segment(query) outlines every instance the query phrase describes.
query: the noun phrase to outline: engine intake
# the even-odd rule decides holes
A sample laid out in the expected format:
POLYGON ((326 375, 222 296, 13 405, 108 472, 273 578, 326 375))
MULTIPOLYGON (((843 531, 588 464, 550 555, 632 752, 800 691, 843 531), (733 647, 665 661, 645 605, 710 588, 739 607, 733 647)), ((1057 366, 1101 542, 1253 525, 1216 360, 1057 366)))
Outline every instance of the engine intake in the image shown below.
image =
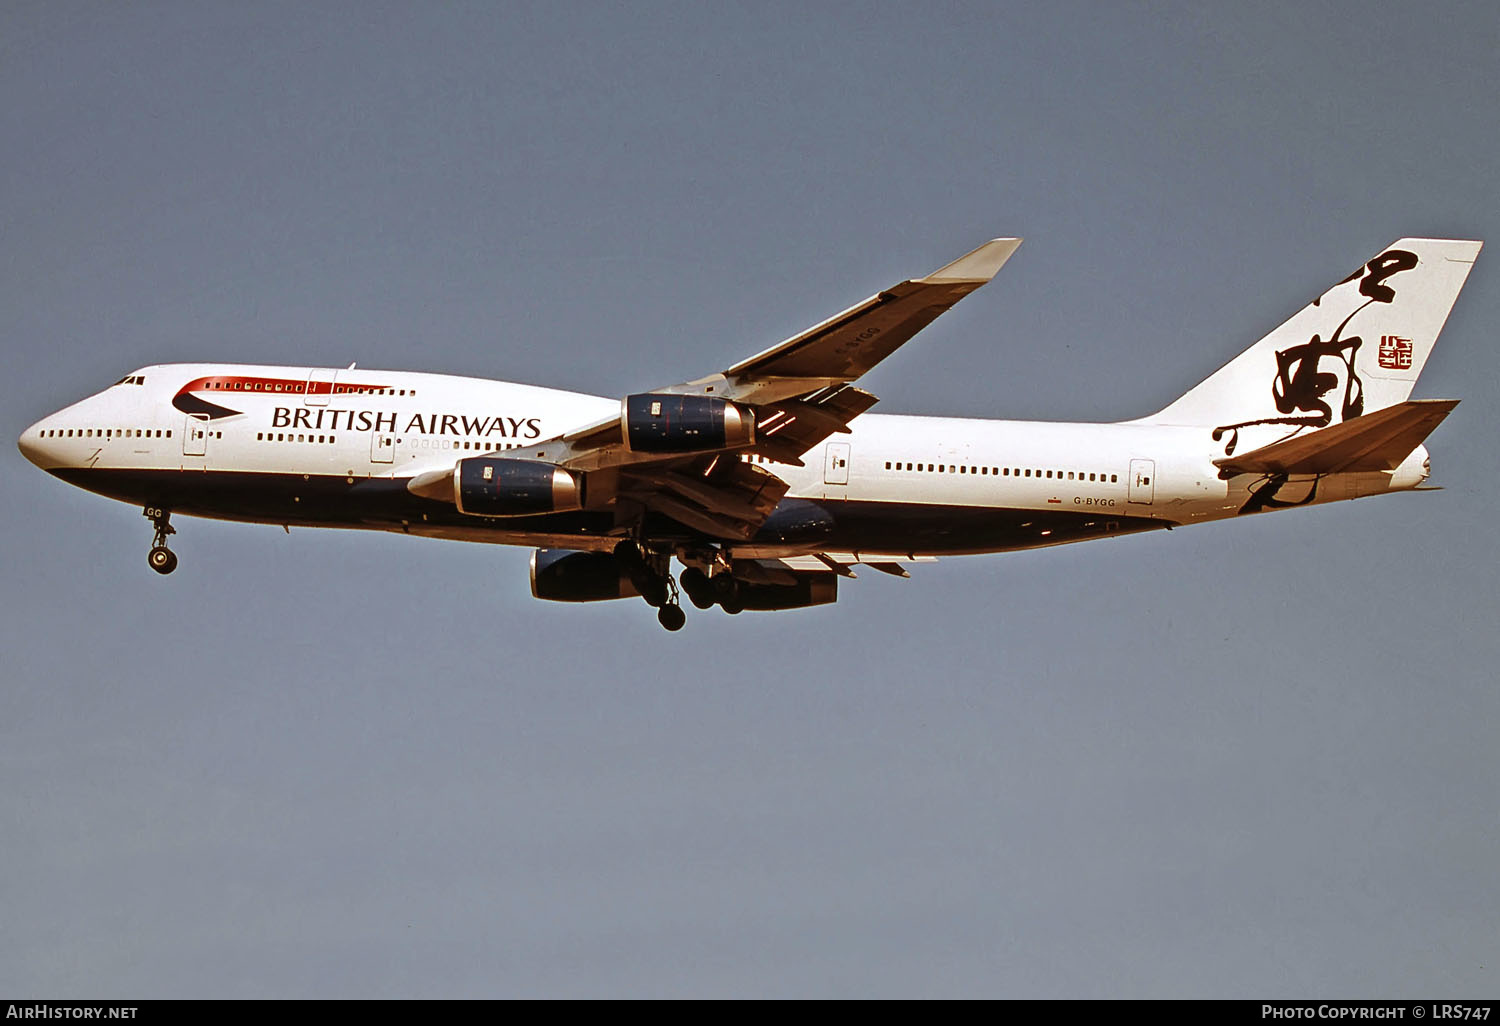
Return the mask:
POLYGON ((537 549, 532 556, 530 566, 531 595, 539 599, 568 602, 583 602, 609 600, 633 596, 639 594, 622 564, 610 553, 604 552, 555 549, 537 549))
POLYGON ((485 517, 514 517, 577 510, 583 506, 583 480, 579 475, 546 461, 491 457, 475 457, 458 461, 452 470, 419 475, 407 485, 414 494, 439 501, 452 502, 463 514, 485 517))
POLYGON ((755 443, 755 419, 752 411, 728 400, 711 396, 658 394, 648 393, 628 396, 622 402, 623 441, 630 451, 644 453, 689 453, 750 446, 755 443))

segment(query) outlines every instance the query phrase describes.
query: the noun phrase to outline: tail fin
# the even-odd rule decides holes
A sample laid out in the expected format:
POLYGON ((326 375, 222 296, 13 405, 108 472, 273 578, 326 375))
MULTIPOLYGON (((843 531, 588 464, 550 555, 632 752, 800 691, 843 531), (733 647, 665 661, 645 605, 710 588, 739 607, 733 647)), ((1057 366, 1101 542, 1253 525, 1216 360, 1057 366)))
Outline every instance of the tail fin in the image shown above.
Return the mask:
POLYGON ((1250 427, 1279 426, 1282 434, 1325 427, 1406 401, 1483 244, 1479 241, 1404 239, 1397 241, 1228 364, 1160 412, 1142 420, 1147 423, 1213 426, 1215 439, 1250 427))

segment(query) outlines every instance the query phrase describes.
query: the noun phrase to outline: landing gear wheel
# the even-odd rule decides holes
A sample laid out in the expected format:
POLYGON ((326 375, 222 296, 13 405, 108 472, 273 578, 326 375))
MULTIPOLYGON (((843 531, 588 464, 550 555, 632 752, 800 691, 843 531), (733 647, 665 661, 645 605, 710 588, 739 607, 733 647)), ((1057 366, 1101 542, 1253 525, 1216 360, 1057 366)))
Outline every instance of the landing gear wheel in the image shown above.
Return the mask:
POLYGON ((633 580, 635 586, 648 605, 665 609, 669 601, 669 593, 667 579, 648 574, 633 580))
POLYGON ((713 595, 725 612, 733 615, 743 611, 744 607, 738 580, 728 573, 720 573, 711 578, 712 591, 713 595))
POLYGON ((679 577, 681 587, 695 607, 701 610, 705 610, 711 607, 715 601, 713 590, 710 580, 702 571, 694 567, 689 567, 682 572, 679 577))
POLYGON ((178 561, 177 556, 167 548, 168 538, 176 532, 170 523, 171 511, 162 507, 147 506, 143 511, 143 515, 152 521, 154 528, 152 547, 148 555, 148 565, 159 574, 169 574, 176 569, 178 561))
POLYGON ((667 630, 673 632, 680 630, 686 624, 686 615, 679 605, 662 605, 658 611, 658 621, 667 630))

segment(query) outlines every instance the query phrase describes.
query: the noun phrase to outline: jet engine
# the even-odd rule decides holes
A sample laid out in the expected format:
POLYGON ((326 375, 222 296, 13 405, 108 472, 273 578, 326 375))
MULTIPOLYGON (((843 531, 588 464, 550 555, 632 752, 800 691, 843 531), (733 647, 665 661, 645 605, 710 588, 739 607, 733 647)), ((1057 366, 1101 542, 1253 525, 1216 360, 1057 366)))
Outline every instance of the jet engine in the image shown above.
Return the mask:
POLYGON ((781 610, 807 607, 836 602, 838 577, 832 573, 807 573, 798 575, 797 583, 788 585, 739 583, 731 600, 737 602, 740 608, 748 610, 781 610))
POLYGON ((628 450, 641 453, 690 453, 751 446, 755 440, 755 419, 752 410, 725 399, 710 396, 659 394, 648 393, 628 396, 622 402, 623 439, 628 450))
POLYGON ((830 572, 779 572, 779 580, 746 580, 721 572, 710 578, 701 569, 691 567, 683 571, 680 581, 683 590, 696 607, 706 609, 717 603, 728 613, 738 613, 744 610, 777 610, 802 608, 836 602, 838 577, 830 572))
POLYGON ((569 602, 586 602, 624 598, 639 594, 626 570, 615 556, 607 552, 554 549, 538 549, 533 552, 530 565, 531 593, 538 599, 569 602))
POLYGON ((577 510, 583 506, 583 478, 579 475, 547 461, 482 456, 459 460, 452 469, 417 475, 408 485, 408 491, 427 498, 453 503, 463 514, 485 517, 511 517, 577 510))

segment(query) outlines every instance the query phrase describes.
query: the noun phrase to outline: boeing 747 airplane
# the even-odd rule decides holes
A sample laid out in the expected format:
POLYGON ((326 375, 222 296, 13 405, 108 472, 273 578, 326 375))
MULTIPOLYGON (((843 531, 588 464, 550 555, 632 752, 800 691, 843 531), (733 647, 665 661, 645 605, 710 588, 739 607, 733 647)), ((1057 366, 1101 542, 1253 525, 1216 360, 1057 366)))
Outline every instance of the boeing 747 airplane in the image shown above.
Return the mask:
POLYGON ((68 483, 141 507, 155 528, 148 564, 163 575, 176 569, 171 514, 290 526, 351 528, 533 547, 530 588, 537 598, 579 602, 642 596, 669 631, 684 626, 680 593, 702 610, 790 609, 829 603, 857 565, 905 578, 909 566, 942 556, 1008 551, 1090 540, 1418 488, 1430 475, 1425 440, 1458 400, 1410 400, 1410 393, 1482 245, 1476 241, 1402 239, 1383 250, 1260 341, 1158 413, 1122 423, 1065 423, 871 415, 877 398, 854 383, 941 314, 995 276, 1022 240, 993 240, 927 276, 902 282, 769 349, 709 376, 615 399, 505 382, 415 372, 224 364, 169 364, 144 367, 25 429, 18 446, 29 461, 68 483))

